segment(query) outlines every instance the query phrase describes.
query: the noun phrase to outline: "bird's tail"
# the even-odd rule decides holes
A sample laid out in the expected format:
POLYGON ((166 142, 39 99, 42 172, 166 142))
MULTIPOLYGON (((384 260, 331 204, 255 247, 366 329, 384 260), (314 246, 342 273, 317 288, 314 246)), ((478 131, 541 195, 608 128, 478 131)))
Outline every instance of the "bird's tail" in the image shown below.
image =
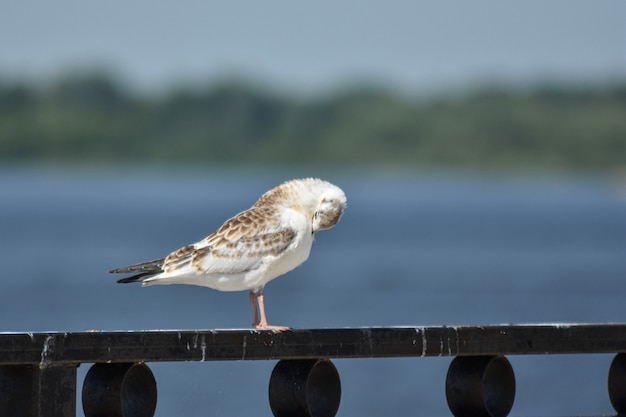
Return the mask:
POLYGON ((163 272, 162 268, 165 258, 154 260, 111 270, 110 273, 132 273, 139 272, 139 273, 129 277, 118 280, 117 282, 122 283, 141 282, 145 279, 163 272))

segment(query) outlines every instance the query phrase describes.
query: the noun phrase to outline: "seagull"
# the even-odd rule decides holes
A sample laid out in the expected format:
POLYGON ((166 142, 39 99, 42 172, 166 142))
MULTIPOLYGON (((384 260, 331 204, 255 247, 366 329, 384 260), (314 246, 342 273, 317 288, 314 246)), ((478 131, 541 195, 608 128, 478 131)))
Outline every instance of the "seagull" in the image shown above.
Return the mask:
POLYGON ((313 178, 306 178, 287 181, 262 195, 253 206, 229 219, 216 231, 198 242, 184 246, 163 258, 111 270, 110 273, 134 273, 135 275, 118 280, 118 283, 142 282, 142 286, 176 284, 198 285, 221 291, 248 291, 253 314, 253 328, 266 330, 285 331, 290 327, 269 325, 266 316, 263 289, 268 282, 294 269, 308 259, 316 232, 334 227, 339 221, 346 207, 346 196, 340 188, 328 182, 313 178))

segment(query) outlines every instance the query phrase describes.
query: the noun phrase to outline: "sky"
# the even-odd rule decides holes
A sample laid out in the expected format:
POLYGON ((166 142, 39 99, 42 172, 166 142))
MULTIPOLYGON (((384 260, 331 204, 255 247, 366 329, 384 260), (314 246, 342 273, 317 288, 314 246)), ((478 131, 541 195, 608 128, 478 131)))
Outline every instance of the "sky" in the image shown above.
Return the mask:
POLYGON ((105 69, 134 88, 157 90, 181 84, 186 85, 234 77, 241 77, 274 86, 306 91, 372 82, 410 91, 446 89, 496 82, 531 83, 554 81, 569 83, 603 83, 626 79, 626 2, 566 0, 507 2, 492 0, 422 2, 418 1, 372 1, 358 0, 305 2, 292 0, 263 1, 157 0, 43 0, 19 1, 7 0, 0 5, 0 80, 50 80, 64 73, 105 69))

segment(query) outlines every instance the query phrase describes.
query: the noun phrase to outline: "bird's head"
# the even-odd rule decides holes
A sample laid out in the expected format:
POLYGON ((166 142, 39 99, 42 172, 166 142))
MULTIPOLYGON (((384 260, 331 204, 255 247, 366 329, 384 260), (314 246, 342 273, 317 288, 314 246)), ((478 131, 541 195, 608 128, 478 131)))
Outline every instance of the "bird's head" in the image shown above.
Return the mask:
POLYGON ((345 194, 340 188, 328 182, 320 180, 314 180, 311 184, 312 198, 312 203, 310 213, 312 217, 312 232, 329 229, 335 226, 339 221, 346 207, 347 201, 345 194))
POLYGON ((288 181, 269 191, 265 194, 256 202, 256 206, 270 205, 278 203, 288 207, 295 208, 306 216, 311 219, 312 233, 331 228, 338 223, 346 206, 347 200, 344 192, 338 187, 326 181, 313 178, 306 178, 288 181))

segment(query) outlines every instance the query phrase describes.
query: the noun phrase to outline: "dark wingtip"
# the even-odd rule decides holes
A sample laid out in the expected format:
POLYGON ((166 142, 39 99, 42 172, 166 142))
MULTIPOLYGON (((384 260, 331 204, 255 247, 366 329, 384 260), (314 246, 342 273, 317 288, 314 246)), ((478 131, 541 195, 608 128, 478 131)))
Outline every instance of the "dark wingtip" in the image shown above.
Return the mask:
POLYGON ((146 278, 156 275, 156 273, 152 272, 148 272, 139 274, 130 277, 124 278, 117 280, 117 283, 126 283, 141 282, 146 278))

